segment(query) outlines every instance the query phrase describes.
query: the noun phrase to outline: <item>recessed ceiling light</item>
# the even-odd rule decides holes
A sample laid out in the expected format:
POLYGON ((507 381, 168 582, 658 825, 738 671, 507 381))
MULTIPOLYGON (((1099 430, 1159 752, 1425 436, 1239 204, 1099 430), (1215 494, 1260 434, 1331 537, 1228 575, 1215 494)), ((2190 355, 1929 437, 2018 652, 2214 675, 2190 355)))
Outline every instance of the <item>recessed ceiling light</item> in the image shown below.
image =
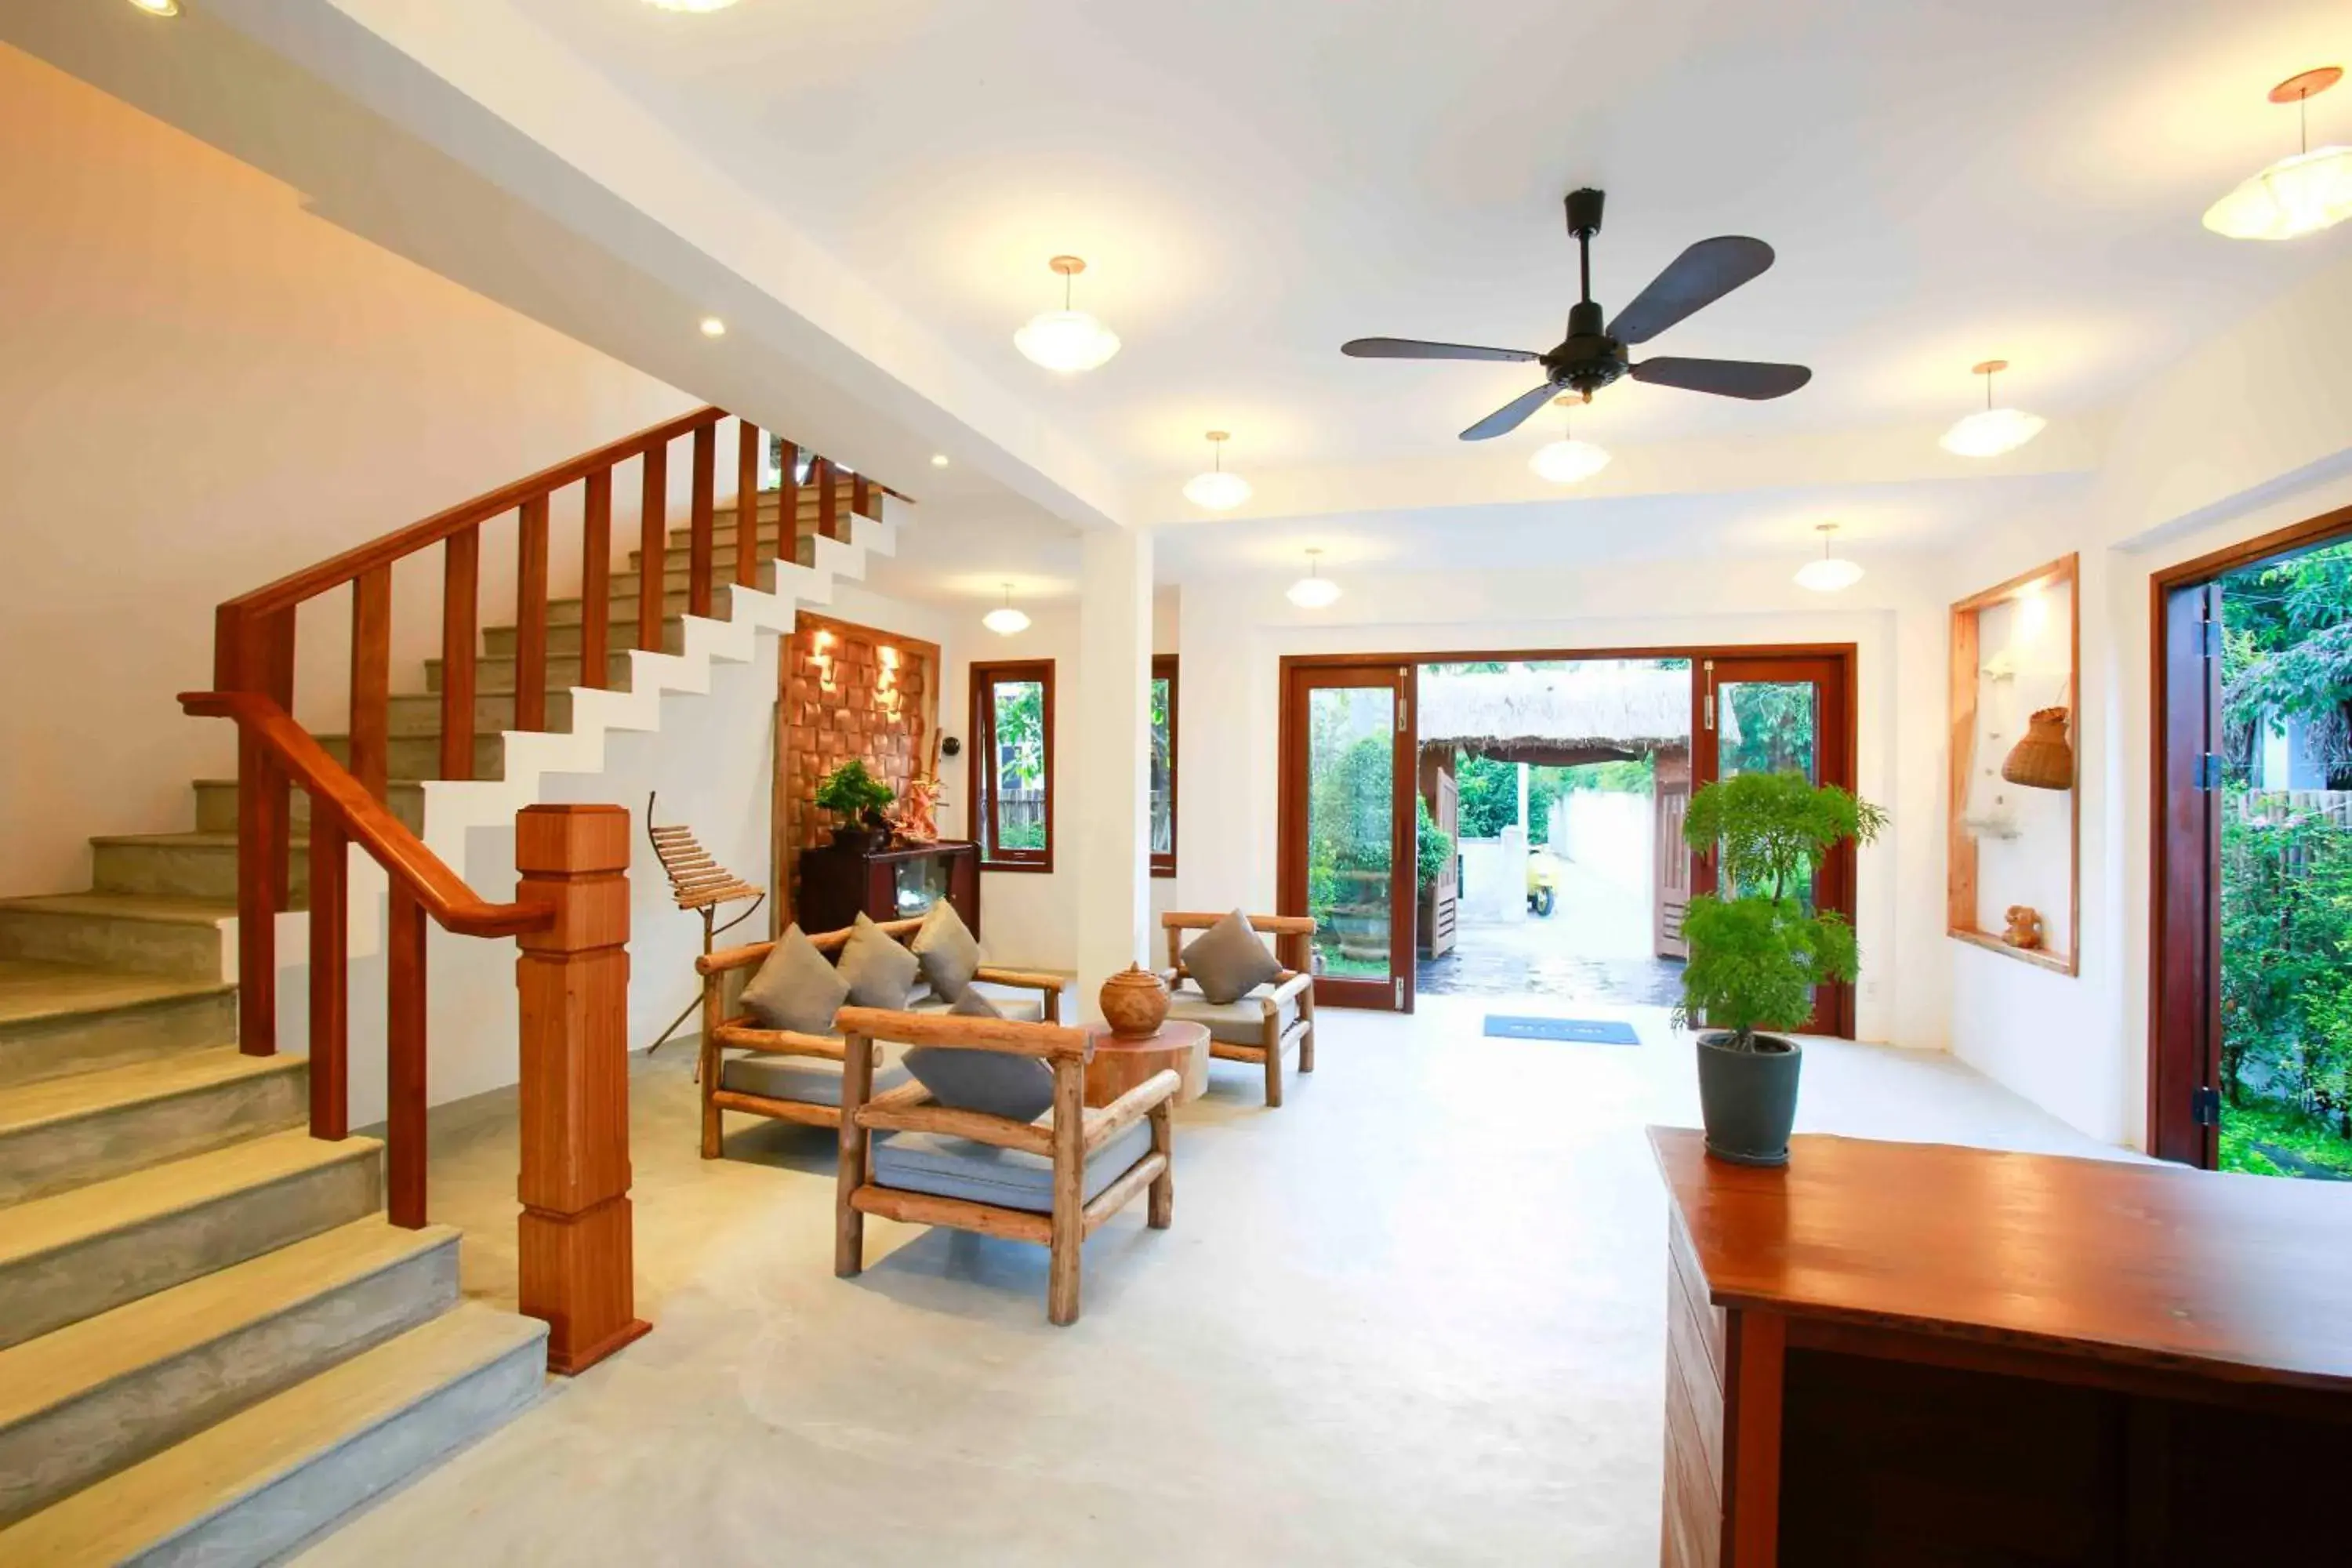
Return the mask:
POLYGON ((938 468, 945 468, 950 466, 950 458, 944 454, 935 454, 930 459, 931 466, 938 468))
POLYGON ((151 15, 166 17, 177 16, 181 9, 178 0, 131 0, 131 4, 137 8, 151 15))
POLYGON ((1246 500, 1252 493, 1252 487, 1241 476, 1222 470, 1222 445, 1231 437, 1226 431, 1211 431, 1205 435, 1213 448, 1213 468, 1192 477, 1183 488, 1183 494, 1195 504, 1212 510, 1230 510, 1246 500))
POLYGON ((699 330, 704 336, 716 339, 724 336, 728 331, 724 321, 713 315, 702 319, 699 324, 699 330))
POLYGON ((2205 227, 2231 238, 2284 240, 2322 230, 2352 216, 2352 147, 2307 145, 2307 100, 2336 84, 2343 73, 2339 67, 2328 66, 2303 72, 2272 88, 2268 96, 2273 103, 2294 102, 2299 108, 2299 153, 2279 160, 2246 180, 2208 209, 2201 219, 2205 227))
POLYGON ((670 12, 686 13, 708 13, 726 8, 735 4, 737 0, 647 0, 656 8, 670 12))
POLYGON ((1863 577, 1864 572, 1855 562, 1830 554, 1832 540, 1839 526, 1833 521, 1815 525, 1822 539, 1822 554, 1820 559, 1808 562, 1794 574, 1794 580, 1799 585, 1816 592, 1830 593, 1841 591, 1854 584, 1863 577))
POLYGON ((1973 365, 1971 373, 1985 377, 1987 408, 1957 421, 1938 440, 1943 448, 1961 457, 1988 458, 2004 454, 2029 442, 2047 426, 2043 417, 2014 408, 1992 407, 1992 375, 2009 367, 2006 360, 1990 360, 1973 365))
POLYGON ((1095 316, 1071 309, 1071 279, 1087 267, 1084 259, 1072 256, 1057 256, 1049 262, 1050 268, 1065 279, 1065 308, 1035 316, 1013 335, 1016 347, 1026 357, 1049 370, 1076 372, 1095 369, 1118 353, 1120 340, 1095 316))

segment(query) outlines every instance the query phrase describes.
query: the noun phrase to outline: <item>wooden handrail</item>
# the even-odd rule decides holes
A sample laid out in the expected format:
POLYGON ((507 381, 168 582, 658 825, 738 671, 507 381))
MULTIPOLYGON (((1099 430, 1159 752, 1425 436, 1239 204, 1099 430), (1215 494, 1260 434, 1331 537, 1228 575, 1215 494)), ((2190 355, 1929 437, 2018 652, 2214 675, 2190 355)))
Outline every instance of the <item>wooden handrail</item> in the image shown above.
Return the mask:
POLYGON ((222 605, 221 616, 246 619, 282 610, 351 582, 372 568, 392 563, 593 474, 639 456, 727 417, 724 410, 707 405, 480 496, 284 577, 222 605))
POLYGON ((394 881, 411 893, 436 922, 456 934, 499 938, 547 929, 555 916, 551 907, 535 903, 493 903, 484 900, 322 748, 307 731, 266 697, 251 692, 185 692, 178 700, 191 716, 227 718, 236 721, 242 734, 260 742, 295 784, 335 812, 349 837, 362 844, 394 881))

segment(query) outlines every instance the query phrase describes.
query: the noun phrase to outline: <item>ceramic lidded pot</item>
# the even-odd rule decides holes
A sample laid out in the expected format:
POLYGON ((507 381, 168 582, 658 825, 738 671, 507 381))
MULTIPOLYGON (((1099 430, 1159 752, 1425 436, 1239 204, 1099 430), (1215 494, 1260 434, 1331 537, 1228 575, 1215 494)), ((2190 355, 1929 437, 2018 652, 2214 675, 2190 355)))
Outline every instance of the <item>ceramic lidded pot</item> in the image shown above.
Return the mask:
POLYGON ((1131 963, 1129 968, 1109 977, 1099 989, 1098 1001, 1104 1018, 1117 1036, 1142 1038, 1158 1033, 1171 1007, 1168 988, 1158 974, 1131 963))

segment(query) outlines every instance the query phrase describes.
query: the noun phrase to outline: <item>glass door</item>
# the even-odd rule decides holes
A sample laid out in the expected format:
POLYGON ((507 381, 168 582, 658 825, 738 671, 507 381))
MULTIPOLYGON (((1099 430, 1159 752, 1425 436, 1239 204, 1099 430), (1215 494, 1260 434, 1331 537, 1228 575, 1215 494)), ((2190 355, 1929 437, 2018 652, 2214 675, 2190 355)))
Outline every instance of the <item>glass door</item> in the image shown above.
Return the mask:
POLYGON ((1298 663, 1286 668, 1281 743, 1280 901, 1284 912, 1306 912, 1317 922, 1312 944, 1317 1004, 1405 1011, 1412 1005, 1414 900, 1413 745, 1408 665, 1298 663))
MULTIPOLYGON (((1838 654, 1702 655, 1696 662, 1693 761, 1693 788, 1745 772, 1794 772, 1813 782, 1854 789, 1849 656, 1838 654)), ((1853 847, 1843 844, 1817 867, 1805 896, 1811 908, 1837 910, 1853 919, 1853 847)), ((1816 989, 1814 1012, 1802 1031, 1851 1037, 1853 1032, 1852 987, 1827 984, 1816 989)), ((1692 855, 1690 886, 1695 894, 1719 891, 1713 856, 1692 855)))

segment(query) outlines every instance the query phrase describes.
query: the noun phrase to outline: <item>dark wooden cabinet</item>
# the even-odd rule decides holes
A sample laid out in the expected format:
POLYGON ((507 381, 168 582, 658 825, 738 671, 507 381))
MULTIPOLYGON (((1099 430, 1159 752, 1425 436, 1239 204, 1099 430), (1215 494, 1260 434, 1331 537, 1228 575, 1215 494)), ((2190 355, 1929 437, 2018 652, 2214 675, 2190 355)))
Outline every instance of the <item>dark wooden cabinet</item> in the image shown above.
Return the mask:
POLYGON ((802 851, 797 921, 810 933, 847 928, 861 911, 878 922, 919 916, 944 897, 976 937, 981 931, 980 887, 977 844, 966 840, 864 849, 828 845, 802 851))

